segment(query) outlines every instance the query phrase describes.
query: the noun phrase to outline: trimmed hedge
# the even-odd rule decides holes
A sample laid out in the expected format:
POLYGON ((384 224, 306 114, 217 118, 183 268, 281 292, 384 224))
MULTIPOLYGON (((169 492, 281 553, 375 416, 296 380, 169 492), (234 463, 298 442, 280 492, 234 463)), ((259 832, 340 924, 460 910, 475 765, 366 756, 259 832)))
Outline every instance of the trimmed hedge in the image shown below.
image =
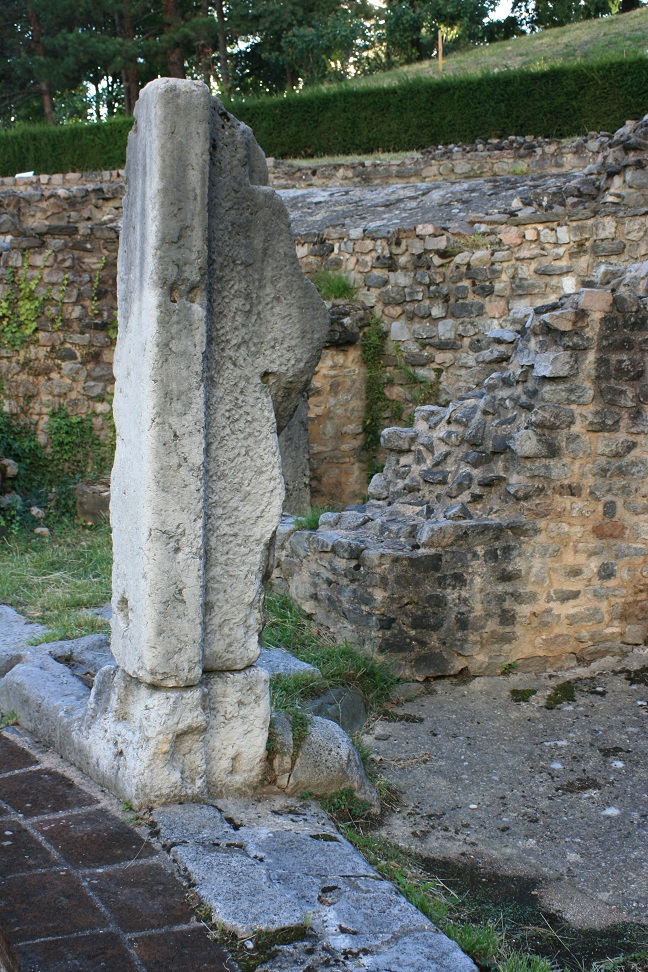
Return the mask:
MULTIPOLYGON (((252 128, 266 154, 277 157, 309 157, 421 149, 433 145, 511 135, 524 135, 568 137, 601 130, 614 131, 629 118, 638 119, 648 112, 648 57, 637 57, 557 66, 540 71, 514 70, 476 76, 409 80, 390 87, 357 87, 342 85, 285 96, 229 103, 228 108, 252 128)), ((126 142, 132 119, 123 118, 101 124, 57 126, 23 126, 0 134, 0 175, 12 175, 19 171, 54 172, 103 170, 124 166, 126 142)))
POLYGON ((630 118, 638 119, 648 112, 648 57, 557 66, 541 71, 512 70, 495 74, 434 80, 416 79, 390 87, 355 88, 348 85, 289 96, 282 99, 262 99, 230 106, 254 131, 257 139, 267 154, 276 157, 308 157, 422 149, 429 146, 511 135, 568 137, 601 130, 614 131, 630 118))
POLYGON ((12 176, 20 172, 33 170, 37 173, 62 173, 76 171, 97 171, 122 168, 125 163, 127 137, 133 122, 133 118, 119 118, 102 123, 84 124, 76 123, 54 126, 44 124, 34 125, 22 125, 0 132, 0 176, 12 176))

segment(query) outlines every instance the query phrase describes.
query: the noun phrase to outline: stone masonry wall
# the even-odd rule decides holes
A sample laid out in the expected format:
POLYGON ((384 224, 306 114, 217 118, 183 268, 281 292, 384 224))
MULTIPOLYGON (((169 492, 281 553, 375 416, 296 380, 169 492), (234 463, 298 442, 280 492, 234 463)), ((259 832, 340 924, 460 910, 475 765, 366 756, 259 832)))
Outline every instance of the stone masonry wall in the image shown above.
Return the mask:
POLYGON ((314 163, 268 159, 270 179, 274 188, 283 189, 311 186, 336 186, 417 183, 430 181, 527 174, 540 174, 550 171, 579 171, 592 164, 600 163, 612 137, 609 133, 592 133, 585 139, 562 140, 514 136, 503 139, 479 140, 473 144, 456 144, 434 147, 397 161, 380 159, 344 161, 327 163, 314 163))
POLYGON ((25 266, 30 280, 42 277, 36 293, 46 298, 37 331, 16 350, 0 346, 0 378, 3 384, 4 407, 14 416, 35 420, 46 445, 45 427, 49 413, 63 403, 71 415, 92 415, 94 428, 102 439, 109 436, 112 391, 114 387, 112 367, 115 334, 113 330, 116 308, 116 262, 124 187, 122 173, 107 172, 87 175, 44 176, 23 180, 2 179, 0 187, 0 299, 8 294, 7 274, 19 277, 25 266))
MULTIPOLYGON (((308 273, 323 269, 343 272, 358 286, 360 323, 352 339, 329 341, 311 388, 309 416, 312 469, 312 504, 356 502, 365 494, 367 458, 363 451, 364 375, 359 337, 372 312, 388 333, 385 357, 385 394, 391 402, 384 415, 385 426, 411 412, 416 390, 411 381, 431 382, 441 403, 476 386, 494 370, 505 366, 531 307, 588 285, 602 261, 626 265, 647 256, 646 208, 642 182, 646 148, 634 124, 612 138, 606 135, 570 145, 519 140, 472 147, 480 159, 526 158, 567 170, 575 160, 589 159, 589 174, 525 183, 504 202, 497 196, 480 212, 466 212, 434 222, 417 222, 415 208, 390 228, 379 230, 340 224, 317 231, 299 230, 295 239, 302 269, 308 273)), ((17 351, 0 347, 0 371, 5 409, 36 421, 44 442, 48 413, 63 402, 72 414, 90 414, 101 437, 109 435, 115 309, 115 266, 123 190, 122 172, 0 180, 0 300, 6 291, 7 272, 18 274, 26 258, 31 279, 44 270, 38 293, 51 293, 35 337, 17 351), (56 301, 66 275, 67 283, 60 308, 56 301)), ((441 151, 457 165, 471 154, 464 146, 441 151)), ((299 200, 291 201, 292 213, 299 212, 299 200)))
POLYGON ((330 629, 393 661, 405 675, 496 674, 512 663, 521 671, 557 670, 603 659, 617 659, 645 642, 648 634, 648 408, 648 262, 625 275, 603 270, 597 287, 585 289, 536 310, 522 330, 507 368, 490 376, 482 386, 445 407, 417 408, 415 427, 385 429, 382 440, 388 456, 384 472, 372 478, 368 503, 321 517, 318 531, 294 533, 284 548, 279 577, 302 606, 330 629))

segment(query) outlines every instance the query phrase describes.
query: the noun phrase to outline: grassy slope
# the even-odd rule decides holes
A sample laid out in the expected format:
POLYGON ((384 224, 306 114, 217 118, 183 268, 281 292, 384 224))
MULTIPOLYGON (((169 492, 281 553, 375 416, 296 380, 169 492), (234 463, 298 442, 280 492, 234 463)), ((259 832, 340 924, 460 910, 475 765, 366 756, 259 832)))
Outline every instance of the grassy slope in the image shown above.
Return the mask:
MULTIPOLYGON (((607 57, 622 57, 647 53, 648 48, 648 7, 623 15, 617 15, 544 31, 451 54, 444 58, 443 76, 489 73, 519 68, 528 69, 539 69, 560 63, 569 63, 584 59, 595 60, 607 57)), ((347 82, 355 86, 395 84, 406 79, 439 76, 437 59, 433 59, 347 82)))

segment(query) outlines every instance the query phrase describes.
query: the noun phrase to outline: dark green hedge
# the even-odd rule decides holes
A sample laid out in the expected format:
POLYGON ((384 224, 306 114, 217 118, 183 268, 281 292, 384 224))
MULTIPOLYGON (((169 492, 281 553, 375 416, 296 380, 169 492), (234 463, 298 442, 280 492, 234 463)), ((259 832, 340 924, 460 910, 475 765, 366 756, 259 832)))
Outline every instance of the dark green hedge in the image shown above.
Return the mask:
POLYGON ((614 131, 630 118, 638 119, 648 112, 648 57, 559 66, 541 71, 506 71, 498 74, 430 80, 412 80, 393 87, 354 88, 346 86, 304 93, 280 99, 268 99, 231 106, 252 129, 268 156, 291 157, 412 150, 440 144, 516 134, 566 137, 596 130, 614 131))
MULTIPOLYGON (((514 134, 567 137, 595 130, 613 131, 630 118, 638 119, 648 112, 648 57, 562 65, 539 71, 518 70, 477 76, 411 80, 391 87, 355 88, 348 84, 277 98, 231 103, 228 107, 252 128, 266 154, 277 157, 313 157, 323 155, 417 150, 432 145, 514 134)), ((20 127, 0 134, 0 174, 9 175, 32 169, 38 172, 90 171, 117 168, 124 165, 126 141, 131 119, 119 119, 104 124, 20 127)))
POLYGON ((0 133, 0 175, 5 176, 32 170, 38 173, 61 173, 73 171, 98 171, 124 167, 127 137, 132 124, 132 118, 121 118, 102 123, 84 125, 75 123, 66 125, 52 126, 43 124, 18 126, 0 133))

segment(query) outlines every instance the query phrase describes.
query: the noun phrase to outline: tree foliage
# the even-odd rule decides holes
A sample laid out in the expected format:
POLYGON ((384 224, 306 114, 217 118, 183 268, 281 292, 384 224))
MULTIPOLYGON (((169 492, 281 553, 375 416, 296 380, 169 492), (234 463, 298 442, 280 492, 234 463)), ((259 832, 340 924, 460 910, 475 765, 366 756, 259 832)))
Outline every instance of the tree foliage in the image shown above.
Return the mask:
POLYGON ((94 121, 118 115, 131 115, 141 87, 155 76, 196 77, 228 97, 289 91, 426 58, 435 55, 439 30, 449 48, 507 38, 519 33, 634 9, 642 0, 514 0, 511 15, 499 22, 491 19, 498 0, 388 0, 380 7, 367 0, 2 0, 0 7, 0 126, 25 121, 56 123, 74 120, 94 121))

